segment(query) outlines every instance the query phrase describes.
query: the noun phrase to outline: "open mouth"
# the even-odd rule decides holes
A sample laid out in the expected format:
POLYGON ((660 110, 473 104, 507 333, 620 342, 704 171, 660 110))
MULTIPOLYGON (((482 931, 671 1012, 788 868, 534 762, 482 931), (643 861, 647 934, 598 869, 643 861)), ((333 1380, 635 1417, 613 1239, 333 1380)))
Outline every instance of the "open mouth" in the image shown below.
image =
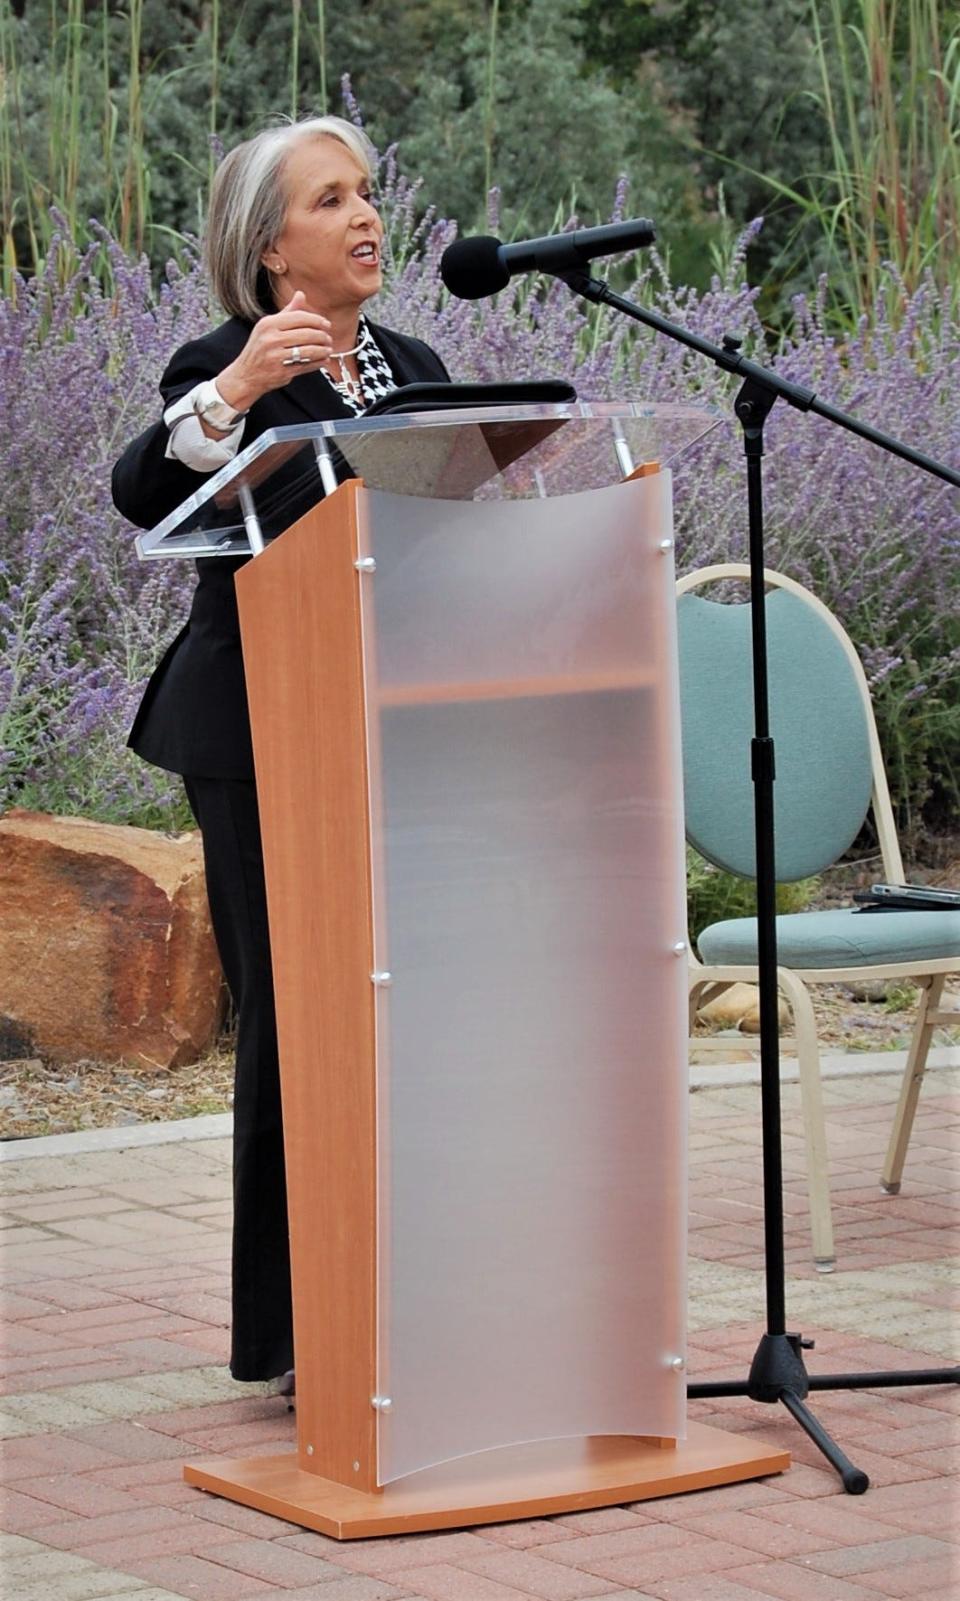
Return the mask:
POLYGON ((375 244, 369 241, 356 246, 351 253, 352 258, 367 264, 377 264, 379 259, 379 253, 375 244))

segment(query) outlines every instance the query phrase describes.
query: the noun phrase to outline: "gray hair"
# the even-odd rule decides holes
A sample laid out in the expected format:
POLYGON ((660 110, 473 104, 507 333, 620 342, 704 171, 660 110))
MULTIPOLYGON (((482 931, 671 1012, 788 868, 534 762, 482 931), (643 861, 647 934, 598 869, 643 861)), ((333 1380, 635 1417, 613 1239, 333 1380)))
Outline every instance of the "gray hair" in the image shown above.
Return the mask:
POLYGON ((329 137, 343 144, 372 182, 375 151, 364 133, 352 123, 335 116, 319 116, 267 129, 233 149, 218 166, 212 186, 203 251, 213 290, 226 313, 252 322, 274 310, 261 257, 282 232, 288 202, 281 183, 284 164, 293 146, 305 139, 329 137))

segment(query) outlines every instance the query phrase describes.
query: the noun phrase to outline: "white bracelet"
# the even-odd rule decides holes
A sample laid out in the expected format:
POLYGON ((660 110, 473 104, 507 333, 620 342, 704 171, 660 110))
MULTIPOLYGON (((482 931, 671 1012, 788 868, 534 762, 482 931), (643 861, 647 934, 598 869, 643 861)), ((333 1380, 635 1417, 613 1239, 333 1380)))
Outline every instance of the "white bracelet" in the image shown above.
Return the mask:
POLYGON ((218 431, 230 432, 247 413, 243 411, 237 411, 224 400, 217 388, 215 380, 208 380, 197 385, 192 394, 192 411, 200 418, 218 431))

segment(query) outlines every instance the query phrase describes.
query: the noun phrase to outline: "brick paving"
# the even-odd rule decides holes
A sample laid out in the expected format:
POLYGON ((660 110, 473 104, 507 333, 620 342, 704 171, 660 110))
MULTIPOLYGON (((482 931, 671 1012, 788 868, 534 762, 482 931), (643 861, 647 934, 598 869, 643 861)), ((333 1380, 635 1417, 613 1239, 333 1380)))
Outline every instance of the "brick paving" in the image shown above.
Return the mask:
MULTIPOLYGON (((873 1483, 863 1498, 847 1498, 821 1456, 783 1410, 734 1399, 694 1402, 690 1416, 791 1450, 795 1465, 783 1476, 660 1501, 464 1531, 343 1544, 194 1490, 181 1482, 184 1460, 219 1453, 263 1454, 294 1447, 294 1423, 281 1400, 227 1376, 229 1140, 192 1138, 83 1151, 69 1139, 2 1149, 4 1328, 0 1393, 2 1519, 0 1593, 11 1601, 243 1601, 272 1596, 318 1601, 626 1601, 877 1601, 878 1596, 960 1601, 960 1527, 956 1483, 960 1442, 960 1390, 942 1387, 814 1394, 815 1411, 873 1483)), ((951 1266, 959 1204, 960 1052, 955 1051, 925 1084, 900 1197, 883 1196, 877 1181, 899 1082, 894 1075, 842 1075, 825 1082, 838 1256, 837 1273, 818 1276, 809 1259, 802 1139, 796 1085, 784 1084, 784 1159, 789 1323, 817 1339, 809 1371, 921 1367, 957 1360, 957 1294, 951 1266)), ((743 1378, 762 1329, 763 1297, 759 1095, 750 1085, 726 1085, 691 1094, 690 1267, 690 1376, 743 1378)))

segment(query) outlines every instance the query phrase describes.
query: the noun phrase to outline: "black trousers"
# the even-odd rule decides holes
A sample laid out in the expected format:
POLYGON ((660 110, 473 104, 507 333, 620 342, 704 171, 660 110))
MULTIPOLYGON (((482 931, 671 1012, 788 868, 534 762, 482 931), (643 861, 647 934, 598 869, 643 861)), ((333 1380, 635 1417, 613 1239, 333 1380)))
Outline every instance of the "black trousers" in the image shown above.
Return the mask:
POLYGON ((262 850, 254 781, 184 777, 187 797, 202 834, 208 898, 220 958, 237 1013, 233 1159, 234 1217, 233 1221, 231 1374, 238 1380, 267 1380, 293 1367, 292 1315, 286 1189, 276 1027, 262 850))

